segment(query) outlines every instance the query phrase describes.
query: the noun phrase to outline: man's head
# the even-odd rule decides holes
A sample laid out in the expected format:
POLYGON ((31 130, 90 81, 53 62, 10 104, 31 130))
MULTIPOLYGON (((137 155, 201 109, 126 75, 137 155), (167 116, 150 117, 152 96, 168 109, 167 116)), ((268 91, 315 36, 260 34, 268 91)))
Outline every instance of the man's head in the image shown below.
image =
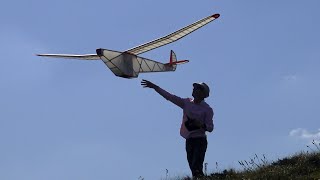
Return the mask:
POLYGON ((209 97, 210 90, 207 84, 202 82, 200 83, 193 83, 193 89, 192 96, 197 99, 203 99, 209 97))

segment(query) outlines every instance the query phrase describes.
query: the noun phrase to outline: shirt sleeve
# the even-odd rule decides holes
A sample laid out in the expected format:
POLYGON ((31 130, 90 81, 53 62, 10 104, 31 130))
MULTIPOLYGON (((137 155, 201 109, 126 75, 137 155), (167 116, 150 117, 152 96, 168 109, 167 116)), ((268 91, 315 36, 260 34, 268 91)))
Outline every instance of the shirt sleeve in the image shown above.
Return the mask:
POLYGON ((213 117, 214 113, 212 109, 210 108, 207 113, 205 119, 205 125, 206 129, 208 132, 212 132, 214 128, 213 119, 213 117))
POLYGON ((169 93, 163 89, 159 87, 158 87, 156 88, 155 89, 156 93, 157 92, 166 99, 176 105, 183 109, 184 107, 184 99, 175 95, 174 95, 170 93, 169 93))

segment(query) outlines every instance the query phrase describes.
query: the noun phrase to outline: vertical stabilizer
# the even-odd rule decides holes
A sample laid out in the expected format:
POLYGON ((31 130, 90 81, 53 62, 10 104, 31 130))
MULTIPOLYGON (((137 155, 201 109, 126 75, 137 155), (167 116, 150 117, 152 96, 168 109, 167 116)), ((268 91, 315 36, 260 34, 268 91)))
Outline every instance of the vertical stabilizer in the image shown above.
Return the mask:
POLYGON ((173 67, 173 70, 175 70, 177 65, 176 66, 177 59, 176 55, 173 50, 171 50, 170 55, 170 60, 169 65, 173 67))

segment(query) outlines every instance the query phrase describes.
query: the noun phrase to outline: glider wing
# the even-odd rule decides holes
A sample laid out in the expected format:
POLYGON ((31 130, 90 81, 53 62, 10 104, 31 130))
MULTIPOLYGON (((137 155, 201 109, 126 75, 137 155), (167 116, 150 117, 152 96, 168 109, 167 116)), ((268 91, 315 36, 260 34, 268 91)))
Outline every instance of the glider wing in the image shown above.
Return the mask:
POLYGON ((193 23, 176 31, 172 33, 157 39, 138 46, 130 49, 125 52, 131 53, 137 55, 151 50, 162 46, 173 42, 178 40, 209 23, 216 19, 220 16, 219 14, 216 14, 209 16, 193 23))
POLYGON ((47 57, 58 58, 76 59, 83 60, 100 60, 100 57, 96 54, 87 54, 81 55, 65 54, 37 54, 37 56, 47 57))

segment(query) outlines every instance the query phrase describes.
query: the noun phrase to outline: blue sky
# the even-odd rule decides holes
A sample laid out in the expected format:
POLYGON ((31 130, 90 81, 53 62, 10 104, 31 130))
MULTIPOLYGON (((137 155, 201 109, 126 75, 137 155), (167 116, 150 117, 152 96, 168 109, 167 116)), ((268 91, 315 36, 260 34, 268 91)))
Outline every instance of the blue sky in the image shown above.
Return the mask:
POLYGON ((153 81, 166 90, 182 97, 191 97, 192 82, 205 81, 211 88, 212 92, 207 101, 215 110, 215 130, 208 135, 209 144, 205 161, 209 171, 223 170, 224 168, 239 167, 238 160, 249 160, 254 154, 265 155, 269 161, 309 149, 305 147, 313 140, 320 142, 319 112, 320 92, 320 47, 319 0, 302 1, 294 0, 275 1, 256 1, 252 0, 236 1, 205 0, 188 2, 184 1, 156 1, 138 0, 134 1, 66 0, 45 1, 35 0, 27 1, 14 0, 2 2, 0 8, 0 143, 0 180, 68 180, 137 179, 141 176, 147 179, 158 179, 165 178, 167 168, 170 177, 190 175, 184 148, 184 139, 178 135, 182 111, 162 98, 152 90, 142 88, 140 84, 141 78, 153 81), (164 62, 168 61, 170 49, 175 51, 179 59, 189 59, 190 63, 178 67, 175 73, 140 74, 137 79, 122 79, 114 76, 110 70, 100 61, 83 61, 39 58, 33 55, 37 53, 72 53, 79 54, 94 53, 96 48, 103 48, 117 50, 125 50, 167 34, 193 22, 214 13, 220 13, 222 17, 203 28, 176 42, 146 53, 142 56, 164 62))

